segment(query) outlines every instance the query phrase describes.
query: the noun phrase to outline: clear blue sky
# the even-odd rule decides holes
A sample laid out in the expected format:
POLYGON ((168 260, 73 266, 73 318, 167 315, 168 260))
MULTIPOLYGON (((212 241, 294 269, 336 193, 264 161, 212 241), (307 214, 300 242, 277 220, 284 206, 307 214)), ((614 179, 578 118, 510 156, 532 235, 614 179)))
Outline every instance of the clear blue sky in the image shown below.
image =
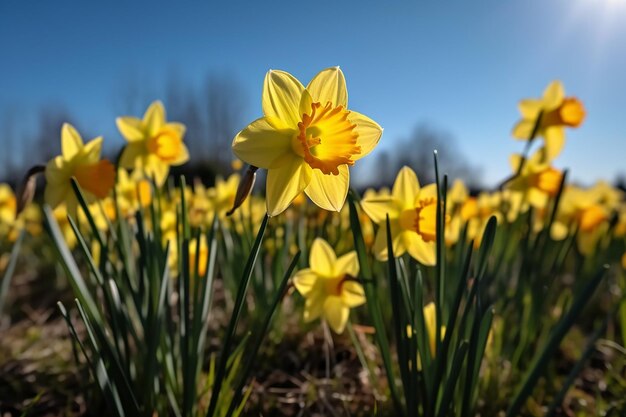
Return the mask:
MULTIPOLYGON (((567 146, 556 165, 571 168, 573 178, 588 184, 599 177, 613 179, 617 172, 625 172, 626 133, 626 0, 569 0, 331 1, 302 2, 280 1, 161 2, 157 1, 50 1, 2 0, 0 7, 0 111, 13 106, 26 125, 44 103, 62 103, 91 133, 103 134, 112 147, 123 143, 115 128, 114 118, 122 112, 114 96, 130 73, 147 85, 162 85, 174 71, 192 85, 200 85, 208 71, 232 72, 242 83, 248 103, 244 111, 250 121, 261 115, 260 101, 263 76, 268 69, 285 69, 306 83, 321 68, 340 65, 347 77, 351 108, 371 116, 386 129, 380 147, 392 147, 420 121, 449 132, 471 163, 483 165, 483 181, 491 185, 509 173, 508 154, 522 149, 522 143, 514 141, 509 133, 518 116, 516 103, 520 98, 538 96, 552 79, 562 79, 568 93, 583 99, 589 116, 581 129, 568 132, 567 146)), ((58 132, 51 132, 51 140, 58 140, 58 132)))

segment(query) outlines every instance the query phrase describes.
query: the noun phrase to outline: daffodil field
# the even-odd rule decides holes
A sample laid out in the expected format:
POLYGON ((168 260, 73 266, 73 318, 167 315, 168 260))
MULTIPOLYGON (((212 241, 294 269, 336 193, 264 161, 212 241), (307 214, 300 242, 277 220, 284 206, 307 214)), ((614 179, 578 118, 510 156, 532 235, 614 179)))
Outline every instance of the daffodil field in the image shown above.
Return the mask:
POLYGON ((344 73, 335 67, 320 71, 306 86, 288 72, 272 70, 264 78, 261 115, 232 138, 233 170, 209 187, 194 178, 171 176, 170 169, 189 161, 184 125, 168 119, 162 102, 153 102, 142 115, 120 116, 115 122, 126 143, 114 161, 102 158, 103 137, 87 140, 70 123, 49 135, 60 139, 60 154, 41 166, 34 164, 16 188, 0 183, 0 416, 107 416, 124 417, 329 416, 459 417, 479 416, 626 416, 626 203, 624 191, 602 181, 587 189, 568 182, 568 173, 553 166, 566 144, 568 129, 584 129, 584 99, 568 95, 559 81, 551 82, 540 97, 519 101, 520 119, 511 121, 513 138, 519 141, 519 154, 510 155, 511 174, 492 189, 469 190, 462 178, 449 179, 435 149, 409 149, 433 155, 436 182, 422 183, 411 166, 402 167, 388 188, 358 190, 350 185, 350 169, 385 140, 382 127, 373 119, 349 107, 344 73), (38 302, 48 304, 47 316, 31 319, 38 302))

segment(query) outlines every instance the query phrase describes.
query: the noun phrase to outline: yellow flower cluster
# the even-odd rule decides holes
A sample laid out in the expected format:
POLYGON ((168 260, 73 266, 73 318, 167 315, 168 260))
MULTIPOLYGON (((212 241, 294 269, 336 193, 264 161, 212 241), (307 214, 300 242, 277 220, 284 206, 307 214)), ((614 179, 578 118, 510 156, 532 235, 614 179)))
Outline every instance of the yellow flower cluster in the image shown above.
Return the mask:
MULTIPOLYGON (((342 71, 337 67, 321 70, 305 87, 294 76, 282 71, 269 71, 264 79, 262 107, 263 115, 238 133, 232 143, 236 168, 241 169, 242 161, 255 168, 267 169, 266 198, 251 196, 229 217, 227 211, 242 202, 239 174, 217 179, 214 188, 198 183, 184 190, 190 227, 206 231, 216 216, 222 227, 243 238, 266 215, 285 214, 274 220, 275 234, 265 240, 264 248, 272 254, 284 247, 291 253, 311 242, 309 268, 297 272, 293 285, 305 299, 304 321, 324 318, 335 332, 343 332, 351 309, 366 302, 359 278, 359 266, 353 246, 347 209, 344 204, 349 187, 349 168, 376 147, 383 129, 371 119, 348 108, 346 84, 342 71), (306 197, 324 210, 311 209, 306 197), (298 240, 287 233, 296 230, 298 240), (346 254, 337 258, 335 251, 346 254)), ((446 192, 445 244, 451 247, 464 238, 478 246, 489 217, 495 216, 499 223, 513 224, 532 210, 532 232, 539 232, 550 222, 550 237, 556 241, 575 236, 580 253, 590 255, 597 251, 603 236, 610 232, 611 238, 626 239, 626 206, 623 193, 602 181, 589 189, 563 184, 564 174, 552 165, 565 144, 565 127, 578 127, 586 117, 582 103, 574 97, 566 97, 561 82, 552 82, 540 99, 521 100, 519 108, 523 118, 513 127, 513 137, 531 142, 540 137, 544 140, 532 155, 511 155, 512 175, 499 189, 472 194, 461 180, 456 180, 446 192), (551 210, 558 196, 560 202, 555 213, 551 210)), ((176 242, 181 192, 160 192, 171 166, 184 164, 190 156, 184 143, 185 125, 167 121, 163 104, 154 101, 141 119, 129 116, 117 118, 118 129, 127 142, 117 167, 101 156, 103 138, 99 137, 85 143, 75 128, 66 123, 61 130, 61 153, 45 166, 45 202, 52 207, 70 248, 77 243, 66 216, 87 222, 70 183, 74 177, 86 199, 97 226, 105 233, 111 222, 119 217, 132 221, 137 211, 155 202, 161 212, 159 228, 164 242, 176 242)), ((379 262, 388 259, 387 237, 390 233, 395 258, 407 254, 424 266, 434 266, 436 258, 438 196, 436 184, 421 184, 413 170, 407 166, 401 168, 391 189, 366 190, 361 201, 361 223, 366 245, 379 262)), ((8 185, 0 184, 0 236, 15 239, 19 230, 25 228, 35 235, 41 232, 41 217, 36 206, 28 205, 15 222, 17 205, 14 193, 8 185)), ((209 251, 203 234, 199 240, 190 241, 191 269, 195 269, 196 251, 202 276, 209 251)), ((178 264, 178 245, 171 244, 169 264, 174 272, 178 264)), ((428 320, 429 332, 435 326, 428 320)))

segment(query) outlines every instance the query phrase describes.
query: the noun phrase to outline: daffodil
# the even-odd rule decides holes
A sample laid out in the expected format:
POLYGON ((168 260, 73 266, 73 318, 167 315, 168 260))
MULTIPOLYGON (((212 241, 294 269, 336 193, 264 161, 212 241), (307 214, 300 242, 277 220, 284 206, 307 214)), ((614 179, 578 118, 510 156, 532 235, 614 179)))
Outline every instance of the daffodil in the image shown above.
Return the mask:
POLYGON ((310 268, 304 269, 297 272, 293 279, 294 285, 301 295, 306 299, 305 303, 304 320, 309 322, 321 317, 326 320, 331 328, 337 333, 342 333, 347 322, 350 308, 364 304, 365 300, 363 288, 356 280, 359 271, 359 267, 356 252, 352 251, 338 258, 330 245, 324 239, 316 238, 312 245, 310 253, 310 268))
POLYGON ((512 133, 516 139, 525 140, 533 140, 531 136, 536 124, 539 123, 536 133, 544 138, 547 158, 552 161, 562 150, 565 140, 565 127, 578 127, 583 121, 585 117, 585 110, 581 101, 574 97, 566 97, 562 83, 554 80, 545 90, 542 99, 525 99, 519 102, 519 108, 522 118, 515 126, 512 133))
MULTIPOLYGON (((232 174, 225 180, 220 176, 216 177, 215 186, 207 190, 207 195, 210 201, 213 211, 217 213, 222 220, 224 218, 225 214, 233 205, 237 191, 238 184, 240 180, 240 174, 232 174)), ((213 219, 209 219, 210 222, 213 219)))
POLYGON ((119 169, 117 179, 116 190, 120 211, 124 217, 131 217, 139 207, 147 207, 152 200, 152 194, 150 182, 141 175, 138 171, 134 171, 130 176, 125 169, 119 169))
POLYGON ((84 144, 80 135, 72 125, 65 123, 62 128, 61 135, 62 154, 49 161, 45 169, 46 186, 44 196, 45 202, 53 208, 65 201, 68 213, 75 216, 78 201, 71 187, 71 177, 75 178, 83 193, 88 203, 105 198, 113 187, 115 182, 115 169, 112 163, 105 159, 100 159, 102 143, 102 138, 98 137, 84 144))
POLYGON ((600 237, 604 235, 608 226, 608 222, 611 210, 607 207, 601 199, 605 195, 594 188, 588 189, 584 189, 571 185, 564 189, 555 221, 552 225, 550 232, 553 239, 558 240, 565 239, 573 230, 577 230, 576 240, 579 251, 583 254, 588 255, 592 254, 600 237))
MULTIPOLYGON (((437 336, 436 315, 436 307, 433 302, 429 302, 423 309, 423 313, 424 319, 425 324, 428 335, 428 339, 431 357, 435 357, 436 355, 437 336)), ((445 337, 446 326, 441 326, 441 338, 445 337)))
POLYGON ((188 150, 183 142, 183 138, 186 129, 183 124, 175 122, 167 122, 165 110, 161 102, 155 101, 149 107, 145 113, 143 119, 127 116, 117 118, 116 123, 121 134, 128 142, 121 156, 120 166, 129 169, 137 169, 150 179, 154 178, 156 183, 160 186, 164 183, 169 171, 169 167, 183 164, 189 160, 188 150))
POLYGON ((0 183, 0 224, 11 224, 15 219, 16 212, 17 206, 17 201, 15 195, 13 191, 9 185, 4 183, 0 183))
MULTIPOLYGON (((425 334, 428 340, 428 345, 430 353, 430 357, 432 358, 436 357, 437 339, 436 312, 436 307, 433 302, 429 302, 426 306, 423 307, 423 316, 425 328, 425 334)), ((418 352, 417 365, 418 370, 422 370, 422 360, 418 352)), ((411 325, 407 325, 407 333, 409 337, 412 337, 413 331, 411 325)), ((445 338, 446 326, 441 326, 441 339, 445 338)))
POLYGON ((542 147, 527 160, 523 161, 522 156, 518 154, 513 154, 510 159, 511 167, 514 173, 520 172, 506 187, 515 192, 522 193, 525 203, 526 201, 535 208, 540 209, 545 208, 550 198, 555 197, 559 190, 563 176, 562 172, 551 166, 550 161, 547 157, 545 148, 542 147), (519 169, 521 164, 521 172, 519 169))
POLYGON ((411 168, 405 166, 399 172, 393 186, 391 196, 364 198, 361 203, 364 211, 372 220, 380 226, 374 244, 374 251, 377 259, 384 260, 388 258, 386 215, 389 217, 394 255, 399 256, 407 252, 414 258, 424 265, 434 265, 436 260, 436 228, 437 196, 435 183, 420 188, 417 176, 411 168))
POLYGON ((17 205, 17 201, 14 193, 11 187, 7 184, 1 182, 0 187, 0 243, 7 235, 8 237, 13 229, 13 227, 15 220, 17 205))
POLYGON ((287 72, 270 70, 265 77, 262 104, 264 116, 254 121, 235 136, 233 143, 233 151, 237 157, 249 164, 267 170, 266 201, 268 214, 274 216, 284 211, 302 190, 311 200, 321 208, 331 211, 340 211, 345 201, 349 185, 349 168, 359 159, 370 153, 379 141, 383 130, 376 122, 361 114, 348 109, 348 97, 344 75, 338 67, 323 70, 305 87, 294 77, 287 72))

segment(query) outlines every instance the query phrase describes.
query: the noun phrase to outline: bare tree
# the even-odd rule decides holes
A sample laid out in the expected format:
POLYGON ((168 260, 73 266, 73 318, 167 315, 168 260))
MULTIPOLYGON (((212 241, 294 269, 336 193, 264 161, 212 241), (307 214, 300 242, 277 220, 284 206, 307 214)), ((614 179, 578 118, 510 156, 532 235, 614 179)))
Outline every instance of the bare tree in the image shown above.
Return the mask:
POLYGON ((379 153, 376 163, 377 169, 375 184, 379 186, 392 184, 396 174, 402 166, 406 165, 411 167, 417 174, 421 184, 434 183, 435 175, 433 151, 437 150, 440 175, 447 174, 450 180, 460 178, 472 188, 480 184, 481 169, 470 164, 464 155, 459 151, 454 138, 448 133, 424 124, 418 124, 408 138, 398 140, 398 145, 393 147, 394 153, 385 152, 379 153))
MULTIPOLYGON (((67 122, 74 124, 73 118, 68 111, 64 107, 53 104, 49 104, 42 107, 39 112, 38 119, 38 127, 36 131, 28 142, 33 146, 34 152, 29 152, 29 157, 25 162, 29 165, 40 163, 44 163, 60 153, 60 137, 62 125, 67 122)), ((84 135, 85 140, 92 139, 88 135, 84 135)))
POLYGON ((2 128, 0 135, 0 141, 2 149, 0 163, 2 167, 1 176, 0 178, 7 179, 13 179, 17 168, 19 169, 16 159, 18 154, 18 150, 15 145, 19 143, 17 139, 18 132, 17 123, 19 115, 19 111, 15 106, 4 108, 1 121, 0 121, 2 128))
POLYGON ((224 163, 229 162, 232 158, 231 143, 233 138, 241 128, 242 124, 243 109, 245 100, 239 83, 232 76, 212 74, 207 79, 205 99, 207 107, 207 116, 210 151, 210 159, 220 163, 224 163))

